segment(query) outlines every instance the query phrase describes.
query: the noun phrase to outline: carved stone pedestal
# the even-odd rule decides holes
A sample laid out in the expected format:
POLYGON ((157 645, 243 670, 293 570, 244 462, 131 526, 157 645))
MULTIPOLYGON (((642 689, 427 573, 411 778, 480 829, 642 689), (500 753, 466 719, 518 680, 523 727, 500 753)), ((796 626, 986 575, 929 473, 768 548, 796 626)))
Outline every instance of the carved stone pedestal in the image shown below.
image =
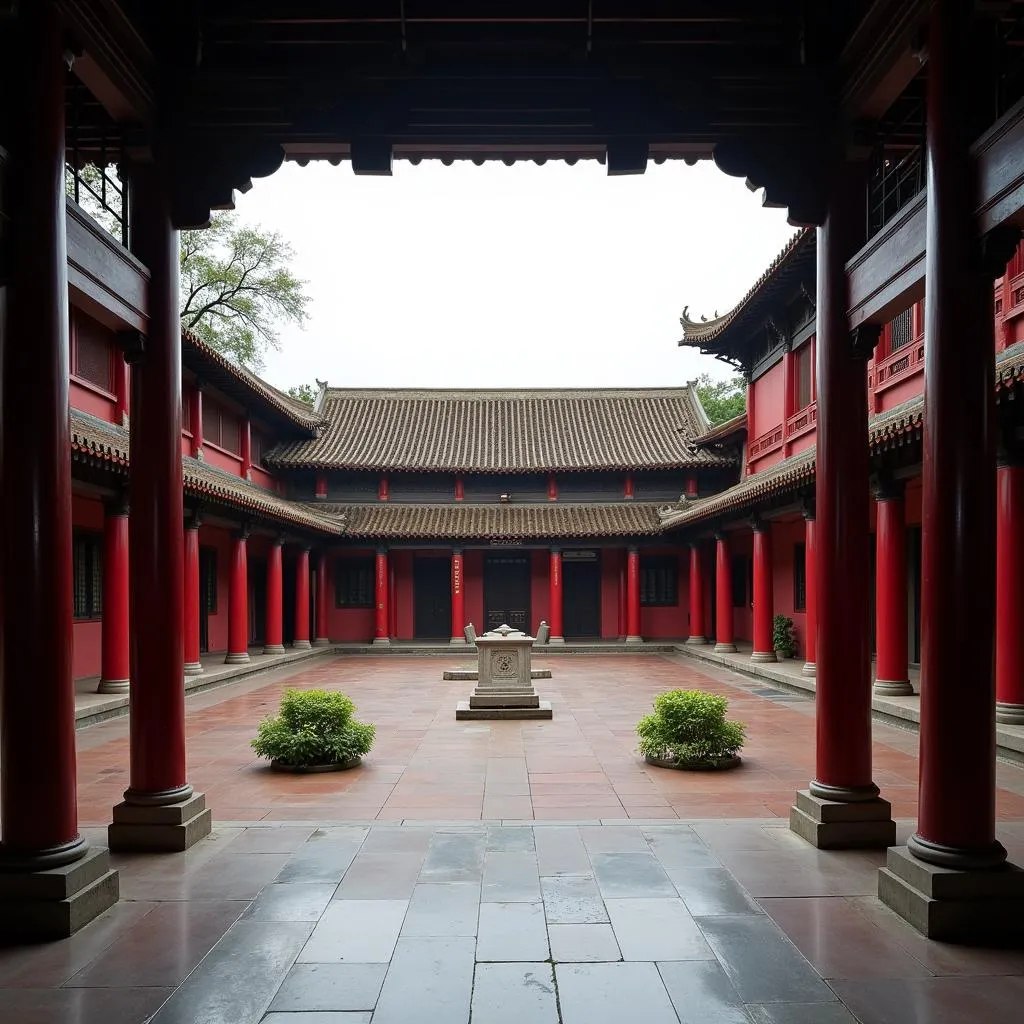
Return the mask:
POLYGON ((468 701, 459 702, 456 709, 456 720, 489 719, 549 719, 553 716, 550 702, 540 700, 532 684, 531 653, 535 638, 505 625, 477 638, 478 660, 477 686, 468 701))

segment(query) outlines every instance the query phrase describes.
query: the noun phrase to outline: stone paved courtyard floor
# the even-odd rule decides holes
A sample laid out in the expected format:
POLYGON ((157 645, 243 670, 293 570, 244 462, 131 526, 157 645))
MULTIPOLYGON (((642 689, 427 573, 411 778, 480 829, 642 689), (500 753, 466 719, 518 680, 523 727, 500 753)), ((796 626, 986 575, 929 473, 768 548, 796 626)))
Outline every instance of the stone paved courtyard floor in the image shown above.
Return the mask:
MULTIPOLYGON (((334 659, 189 697, 190 777, 207 795, 217 820, 213 834, 182 855, 117 855, 122 902, 67 941, 0 951, 0 1024, 544 1024, 935 1024, 1017 1024, 1024 995, 1024 952, 959 948, 925 940, 880 904, 874 894, 884 851, 818 852, 790 833, 783 818, 796 787, 806 785, 813 761, 813 705, 728 672, 672 657, 559 658, 553 679, 539 684, 556 705, 552 723, 454 723, 454 704, 467 685, 440 682, 446 659, 334 659), (356 698, 361 716, 378 724, 378 743, 364 768, 338 776, 274 776, 253 761, 246 742, 285 684, 341 687, 356 698), (701 777, 646 768, 633 752, 633 726, 656 692, 675 686, 697 686, 729 695, 733 714, 751 727, 742 770, 701 777)), ((126 722, 99 725, 79 733, 82 807, 88 838, 102 844, 110 807, 125 786, 126 722)), ((902 819, 913 815, 916 735, 875 727, 876 779, 902 819)), ((1024 769, 1000 764, 999 834, 1014 860, 1024 863, 1024 769)), ((901 819, 899 838, 904 841, 914 822, 901 819)))

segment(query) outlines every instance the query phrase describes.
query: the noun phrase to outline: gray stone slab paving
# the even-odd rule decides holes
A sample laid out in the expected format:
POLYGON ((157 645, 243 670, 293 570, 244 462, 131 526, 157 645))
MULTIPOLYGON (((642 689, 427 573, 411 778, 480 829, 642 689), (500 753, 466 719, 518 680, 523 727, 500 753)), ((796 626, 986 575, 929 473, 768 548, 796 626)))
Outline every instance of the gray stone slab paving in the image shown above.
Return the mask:
POLYGON ((409 1024, 416 1021, 425 1024, 466 1024, 469 1018, 474 966, 474 940, 466 937, 438 938, 402 937, 398 943, 373 1018, 374 1024, 409 1024))
POLYGON ((226 1021, 246 1022, 260 1018, 309 934, 312 927, 307 923, 238 921, 232 927, 152 1018, 152 1024, 222 1024, 226 1021))
POLYGON ((542 877, 567 873, 576 874, 584 874, 592 872, 591 863, 578 828, 554 826, 534 829, 539 872, 542 877))
POLYGON ((590 854, 599 853, 646 853, 650 852, 646 841, 638 828, 633 826, 621 826, 605 827, 581 828, 580 833, 583 843, 590 854))
POLYGON ((680 899, 651 898, 608 900, 606 904, 612 926, 624 960, 666 961, 677 960, 709 960, 715 957, 697 924, 680 899))
POLYGON ((721 866, 720 862, 713 852, 689 826, 668 826, 642 829, 642 833, 650 848, 666 868, 717 868, 721 866))
POLYGON ((611 926, 607 924, 553 924, 548 926, 548 932, 552 960, 556 962, 612 962, 622 960, 621 953, 611 926))
POLYGON ((754 1005, 747 1007, 754 1024, 858 1024, 858 1020, 845 1006, 838 1002, 832 1003, 781 1003, 754 1005))
POLYGON ((265 887, 243 915, 243 920, 268 921, 299 921, 316 922, 329 903, 337 887, 334 883, 310 883, 278 884, 274 883, 265 887))
POLYGON ((287 1012, 283 1013, 273 1012, 262 1018, 261 1024, 370 1024, 372 1017, 371 1012, 339 1012, 308 1011, 295 1013, 287 1012))
POLYGON ((678 1018, 654 963, 628 963, 556 964, 555 973, 563 1024, 621 1024, 632 1021, 648 1024, 678 1024, 678 1018))
POLYGON ((419 879, 422 882, 480 882, 482 878, 486 836, 483 832, 440 832, 435 832, 430 842, 419 879))
POLYGON ((757 914, 764 913, 760 908, 725 868, 710 868, 678 867, 670 866, 665 869, 693 917, 727 915, 757 914))
POLYGON ((549 959, 549 949, 542 903, 481 903, 476 957, 477 961, 510 961, 539 962, 549 959))
POLYGON ((332 963, 348 961, 358 963, 387 963, 391 958, 409 903, 405 900, 390 901, 380 900, 334 900, 326 910, 299 956, 298 961, 306 963, 332 963))
POLYGON ((601 895, 606 899, 617 898, 677 897, 676 890, 662 866, 652 853, 630 853, 611 852, 590 854, 601 895))
POLYGON ((329 964, 325 963, 301 964, 295 965, 285 978, 270 1007, 271 1011, 372 1011, 376 1004, 387 970, 387 964, 367 963, 329 964))
POLYGON ((825 984, 807 961, 767 916, 744 915, 698 918, 698 923, 741 998, 747 1003, 790 1002, 829 1002, 835 999, 833 991, 825 984))
POLYGON ((658 969, 682 1024, 751 1024, 751 1020, 735 988, 717 961, 677 961, 658 964, 658 969))
POLYGON ((415 887, 402 928, 401 935, 424 937, 464 936, 475 937, 477 932, 480 902, 480 885, 476 883, 420 883, 415 887))
POLYGON ((285 864, 277 876, 276 882, 340 882, 359 850, 362 842, 362 835, 355 836, 356 832, 365 834, 365 830, 318 830, 285 864))
POLYGON ((408 899, 411 895, 421 871, 425 853, 378 853, 361 850, 351 864, 335 894, 335 899, 408 899))
POLYGON ((593 874, 579 875, 562 875, 541 878, 541 891, 548 924, 583 924, 608 922, 608 916, 593 874))
POLYGON ((541 895, 536 856, 534 852, 511 852, 489 851, 485 853, 483 875, 482 902, 534 902, 540 899, 541 895))
POLYGON ((534 853, 536 849, 533 827, 496 826, 488 829, 486 840, 486 852, 521 853, 534 853))
POLYGON ((473 990, 472 1007, 472 1024, 559 1024, 552 965, 548 963, 479 963, 476 968, 473 990))

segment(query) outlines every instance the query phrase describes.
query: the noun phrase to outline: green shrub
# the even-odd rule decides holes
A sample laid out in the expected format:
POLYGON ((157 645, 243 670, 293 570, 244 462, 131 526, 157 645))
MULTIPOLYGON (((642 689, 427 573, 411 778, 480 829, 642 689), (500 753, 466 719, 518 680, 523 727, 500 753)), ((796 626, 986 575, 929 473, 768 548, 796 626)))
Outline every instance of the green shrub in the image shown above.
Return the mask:
POLYGON ((287 689, 282 696, 279 716, 265 719, 259 726, 257 737, 250 742, 257 755, 290 766, 312 766, 342 763, 364 755, 371 749, 375 735, 375 725, 360 723, 352 718, 356 705, 343 693, 333 691, 287 689))
POLYGON ((793 656, 796 652, 797 647, 793 621, 790 617, 780 614, 773 617, 773 649, 783 657, 788 658, 793 656))
POLYGON ((635 728, 640 739, 639 750, 642 755, 663 759, 673 759, 682 764, 710 764, 736 756, 743 745, 746 727, 742 723, 726 721, 727 700, 723 697, 701 691, 674 690, 658 695, 654 702, 654 712, 641 719, 635 728))

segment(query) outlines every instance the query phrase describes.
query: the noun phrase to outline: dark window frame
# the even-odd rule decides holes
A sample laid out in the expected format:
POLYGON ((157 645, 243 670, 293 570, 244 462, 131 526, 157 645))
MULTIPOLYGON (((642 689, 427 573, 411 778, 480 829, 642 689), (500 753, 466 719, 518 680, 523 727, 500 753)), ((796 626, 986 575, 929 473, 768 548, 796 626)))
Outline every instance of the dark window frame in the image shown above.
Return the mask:
POLYGON ((752 560, 747 554, 733 554, 731 560, 732 602, 733 608, 745 608, 748 604, 750 567, 752 560))
POLYGON ((812 349, 812 342, 808 341, 805 345, 798 349, 795 355, 794 380, 794 414, 810 406, 814 400, 814 386, 813 382, 814 364, 812 349))
POLYGON ((640 607, 679 607, 679 559, 674 556, 642 555, 640 561, 640 607))
POLYGON ((207 615, 216 615, 218 611, 218 551, 216 547, 201 544, 199 551, 200 559, 205 561, 208 567, 205 578, 207 586, 203 596, 207 615))
POLYGON ((371 557, 361 557, 335 560, 334 574, 335 607, 345 609, 373 609, 376 605, 376 568, 375 559, 371 557))
POLYGON ((94 621, 102 619, 103 607, 103 532, 76 528, 73 532, 72 554, 73 562, 73 616, 76 621, 94 621))
POLYGON ((806 546, 804 542, 798 542, 793 544, 793 608, 795 612, 805 612, 807 592, 806 585, 806 546))

